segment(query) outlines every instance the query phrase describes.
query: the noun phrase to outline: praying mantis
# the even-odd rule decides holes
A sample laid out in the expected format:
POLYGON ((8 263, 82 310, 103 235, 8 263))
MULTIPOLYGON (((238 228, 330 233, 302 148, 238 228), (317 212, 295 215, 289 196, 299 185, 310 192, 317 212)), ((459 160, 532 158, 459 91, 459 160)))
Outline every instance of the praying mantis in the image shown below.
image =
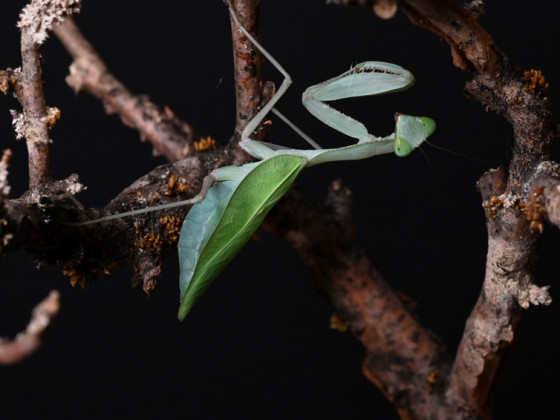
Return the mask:
POLYGON ((414 82, 413 74, 403 68, 394 64, 373 61, 361 63, 342 74, 319 84, 309 87, 302 95, 303 105, 317 118, 330 127, 358 140, 355 144, 339 148, 323 149, 273 107, 284 94, 291 83, 291 78, 283 68, 240 23, 228 2, 231 17, 237 27, 284 77, 280 87, 269 101, 244 128, 239 146, 258 161, 240 166, 229 166, 215 169, 205 177, 202 188, 196 196, 188 200, 112 215, 81 223, 90 224, 167 208, 193 204, 183 223, 178 243, 178 251, 180 267, 180 302, 178 318, 182 321, 209 286, 240 251, 259 226, 269 211, 290 188, 303 168, 327 162, 364 159, 374 156, 393 152, 398 156, 407 156, 435 131, 435 122, 427 117, 418 117, 400 114, 395 117, 395 133, 382 138, 371 135, 363 124, 329 106, 325 102, 344 98, 383 94, 408 89, 414 82), (261 143, 249 138, 269 113, 273 112, 313 146, 312 150, 283 149, 278 146, 261 143))

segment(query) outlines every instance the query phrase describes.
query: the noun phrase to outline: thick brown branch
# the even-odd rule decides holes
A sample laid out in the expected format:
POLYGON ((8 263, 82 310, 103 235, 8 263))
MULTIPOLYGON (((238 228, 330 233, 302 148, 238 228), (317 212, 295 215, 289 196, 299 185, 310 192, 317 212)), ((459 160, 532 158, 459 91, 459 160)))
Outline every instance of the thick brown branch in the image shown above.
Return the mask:
POLYGON ((415 418, 414 413, 430 413, 438 407, 439 394, 434 392, 440 385, 437 381, 430 382, 430 377, 441 377, 449 368, 443 345, 413 316, 410 310, 389 286, 364 253, 356 239, 349 209, 350 192, 338 182, 333 183, 326 208, 319 209, 297 190, 290 191, 285 199, 274 208, 266 220, 264 226, 287 240, 299 253, 312 270, 315 281, 333 304, 340 318, 346 322, 353 333, 363 344, 367 353, 363 366, 365 375, 394 403, 403 418, 415 418))
POLYGON ((41 347, 44 341, 47 332, 58 312, 60 307, 60 295, 58 291, 52 290, 48 296, 33 309, 32 317, 26 329, 13 340, 4 340, 0 339, 0 364, 4 365, 16 363, 28 357, 41 347))
POLYGON ((544 232, 546 220, 560 229, 560 166, 557 162, 543 161, 537 166, 534 177, 527 183, 527 189, 528 193, 526 201, 523 204, 522 210, 529 224, 531 231, 538 234, 544 232))
POLYGON ((491 38, 470 13, 451 0, 401 0, 400 5, 412 21, 442 36, 451 45, 455 66, 472 71, 475 79, 467 83, 466 91, 469 96, 495 112, 505 116, 513 125, 515 136, 514 155, 507 175, 501 170, 489 172, 478 182, 487 210, 487 223, 489 236, 486 274, 480 297, 467 323, 450 376, 448 396, 452 405, 456 404, 466 416, 490 416, 491 398, 501 368, 506 361, 512 347, 518 322, 523 313, 522 308, 528 308, 530 304, 547 304, 551 302, 546 287, 540 288, 532 283, 533 260, 539 232, 524 211, 531 199, 530 184, 537 174, 539 164, 550 158, 550 145, 556 133, 548 102, 543 93, 546 88, 544 77, 535 71, 520 73, 515 71, 507 59, 498 49, 491 38))
POLYGON ((197 138, 193 128, 189 124, 182 121, 166 106, 162 109, 150 101, 148 97, 134 95, 119 81, 110 72, 105 64, 97 53, 84 37, 74 22, 69 18, 54 27, 54 32, 65 47, 72 56, 74 60, 70 67, 70 73, 66 80, 75 92, 85 91, 101 100, 107 113, 117 113, 125 124, 139 131, 142 140, 148 139, 153 145, 155 154, 162 154, 171 162, 179 160, 191 154, 194 150, 192 144, 197 138))
POLYGON ((399 0, 399 5, 413 23, 428 29, 444 38, 452 50, 453 62, 457 67, 470 70, 476 73, 490 72, 493 76, 498 76, 497 70, 503 67, 508 60, 497 48, 492 38, 481 26, 471 12, 464 8, 456 0, 399 0))

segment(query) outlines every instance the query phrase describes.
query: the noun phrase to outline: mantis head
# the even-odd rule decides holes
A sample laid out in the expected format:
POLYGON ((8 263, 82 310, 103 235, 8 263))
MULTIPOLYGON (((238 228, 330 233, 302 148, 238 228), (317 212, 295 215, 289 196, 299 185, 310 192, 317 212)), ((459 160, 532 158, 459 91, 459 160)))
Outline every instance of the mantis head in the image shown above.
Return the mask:
POLYGON ((435 121, 427 117, 418 117, 401 114, 397 114, 396 117, 395 142, 395 154, 400 157, 403 157, 408 155, 434 132, 436 127, 435 121))

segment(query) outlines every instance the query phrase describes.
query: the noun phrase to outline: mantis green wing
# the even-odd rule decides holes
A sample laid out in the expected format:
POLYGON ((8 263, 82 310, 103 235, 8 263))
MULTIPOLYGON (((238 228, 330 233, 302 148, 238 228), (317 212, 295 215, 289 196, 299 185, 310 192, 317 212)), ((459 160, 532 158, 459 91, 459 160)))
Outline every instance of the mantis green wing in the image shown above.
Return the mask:
POLYGON ((201 254, 210 238, 215 231, 239 183, 235 181, 223 181, 213 186, 208 192, 204 200, 200 203, 193 206, 185 218, 182 227, 178 243, 178 251, 180 267, 180 277, 179 281, 180 293, 182 299, 190 284, 201 254))
POLYGON ((194 205, 189 212, 183 225, 179 242, 180 279, 181 299, 178 317, 182 321, 196 302, 212 282, 237 254, 253 234, 269 211, 289 189, 304 166, 306 160, 300 156, 286 155, 279 155, 257 163, 241 182, 229 181, 221 182, 210 189, 205 200, 199 204, 194 205), (217 191, 222 189, 222 184, 226 184, 225 191, 217 191), (212 201, 207 201, 210 194, 212 201), (207 216, 210 208, 211 216, 207 216), (230 195, 230 189, 234 189, 230 195), (189 231, 194 227, 195 231, 189 231))

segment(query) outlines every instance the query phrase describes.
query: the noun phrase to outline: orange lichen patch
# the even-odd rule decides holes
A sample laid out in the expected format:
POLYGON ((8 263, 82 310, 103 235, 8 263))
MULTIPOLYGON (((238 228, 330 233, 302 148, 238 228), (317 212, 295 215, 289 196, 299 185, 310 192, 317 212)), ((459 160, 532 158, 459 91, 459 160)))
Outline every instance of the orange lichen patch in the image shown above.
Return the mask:
POLYGON ((178 181, 178 177, 175 175, 171 175, 168 180, 168 188, 164 193, 165 196, 169 196, 173 194, 173 190, 178 181))
POLYGON ((159 219, 162 227, 162 233, 157 233, 152 230, 146 233, 142 231, 141 227, 138 224, 135 229, 136 238, 135 245, 153 254, 161 254, 162 250, 166 244, 175 243, 178 241, 182 224, 182 218, 174 216, 165 216, 159 219))
POLYGON ((433 392, 438 386, 440 382, 440 378, 441 376, 440 371, 436 369, 430 373, 426 379, 425 385, 427 389, 431 392, 433 392))
POLYGON ((116 261, 108 261, 104 259, 86 252, 80 244, 74 251, 71 260, 64 266, 62 271, 63 275, 70 277, 70 283, 73 288, 78 284, 81 288, 85 288, 87 279, 94 279, 102 275, 107 275, 111 274, 112 269, 117 268, 121 265, 116 261))
POLYGON ((63 275, 70 277, 70 283, 73 288, 78 284, 83 289, 86 285, 87 278, 95 278, 98 276, 111 274, 111 270, 119 266, 118 262, 104 262, 100 265, 99 260, 92 256, 86 257, 83 253, 83 249, 79 249, 75 255, 76 260, 73 264, 65 266, 63 270, 63 275))
POLYGON ((195 151, 198 152, 206 151, 207 150, 216 148, 216 141, 210 136, 204 138, 200 138, 199 140, 194 142, 195 151))
POLYGON ((330 322, 329 327, 332 329, 342 332, 346 331, 348 328, 348 322, 345 321, 341 319, 339 315, 335 312, 334 311, 330 318, 330 322))
POLYGON ((163 193, 166 196, 170 196, 176 193, 182 193, 187 191, 188 187, 186 183, 180 181, 179 178, 175 175, 171 175, 168 180, 168 186, 167 190, 163 193))
POLYGON ((546 82, 545 77, 540 70, 532 69, 524 72, 524 79, 527 84, 524 88, 524 91, 534 93, 537 89, 543 91, 549 88, 549 82, 546 82))
POLYGON ((144 249, 149 252, 156 254, 160 254, 162 249, 163 241, 160 234, 152 231, 142 235, 138 227, 135 233, 138 235, 134 245, 144 249))
POLYGON ((512 105, 518 105, 522 103, 523 101, 522 97, 516 97, 512 99, 511 104, 512 105))
POLYGON ((9 167, 10 163, 12 156, 12 151, 9 149, 4 149, 0 163, 7 167, 8 165, 9 167))
POLYGON ((59 120, 61 116, 61 110, 55 107, 49 107, 48 110, 48 114, 44 119, 45 124, 49 129, 53 127, 58 120, 59 120))
POLYGON ((78 284, 79 284, 82 289, 85 288, 86 281, 86 277, 82 274, 77 272, 78 271, 74 268, 70 268, 72 269, 64 269, 63 271, 63 275, 70 277, 70 283, 72 287, 75 287, 77 283, 78 284))
POLYGON ((4 95, 8 95, 11 91, 12 89, 12 85, 10 82, 10 76, 8 71, 4 70, 0 70, 0 93, 1 91, 4 95))
POLYGON ((546 211, 545 206, 543 202, 544 185, 536 188, 531 194, 529 198, 528 202, 522 204, 521 210, 525 213, 526 217, 530 224, 530 230, 534 233, 542 234, 544 229, 544 223, 546 216, 546 211))
POLYGON ((177 192, 182 193, 187 191, 188 187, 189 186, 185 183, 181 182, 177 184, 175 189, 176 189, 177 192))
POLYGON ((149 298, 151 293, 154 290, 157 284, 157 280, 156 278, 152 278, 144 282, 143 289, 146 294, 147 294, 149 298))
POLYGON ((149 199, 150 204, 155 204, 160 202, 161 201, 161 197, 156 193, 149 199))
POLYGON ((496 196, 492 196, 488 201, 487 205, 486 206, 487 208, 486 217, 490 218, 494 218, 496 216, 497 212, 504 204, 503 200, 502 200, 496 196))
POLYGON ((6 70, 0 70, 0 91, 5 95, 11 94, 15 89, 16 84, 18 81, 18 77, 21 73, 21 70, 18 68, 14 70, 9 68, 6 70))
POLYGON ((164 239, 173 242, 177 242, 179 238, 180 233, 182 224, 182 219, 178 217, 174 216, 165 216, 160 219, 160 222, 164 228, 164 232, 163 235, 164 239))

